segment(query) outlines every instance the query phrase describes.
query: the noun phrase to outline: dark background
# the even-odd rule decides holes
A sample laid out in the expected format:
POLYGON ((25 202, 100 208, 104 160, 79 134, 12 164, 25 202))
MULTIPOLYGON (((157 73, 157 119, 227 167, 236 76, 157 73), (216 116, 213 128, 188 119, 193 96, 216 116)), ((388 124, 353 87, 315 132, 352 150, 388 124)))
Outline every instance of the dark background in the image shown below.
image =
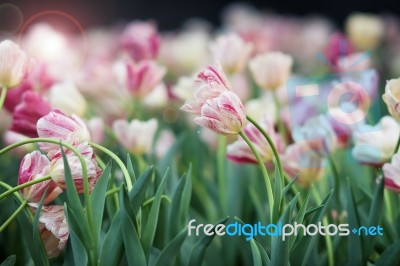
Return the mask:
MULTIPOLYGON (((219 25, 221 12, 225 6, 233 2, 226 0, 143 0, 117 0, 113 1, 109 0, 1 0, 1 3, 10 3, 19 7, 23 14, 24 20, 42 11, 49 10, 61 10, 76 18, 85 27, 101 25, 109 25, 116 22, 121 22, 134 19, 153 19, 157 21, 159 26, 162 30, 179 28, 186 19, 194 17, 199 17, 204 18, 211 22, 215 25, 219 25)), ((398 14, 400 13, 400 5, 398 1, 388 0, 371 1, 361 0, 349 1, 341 0, 252 0, 247 2, 258 8, 268 10, 274 11, 281 14, 294 15, 298 15, 321 14, 331 19, 341 26, 347 15, 355 11, 398 14)), ((3 14, 0 14, 0 25, 3 25, 12 19, 3 14)))

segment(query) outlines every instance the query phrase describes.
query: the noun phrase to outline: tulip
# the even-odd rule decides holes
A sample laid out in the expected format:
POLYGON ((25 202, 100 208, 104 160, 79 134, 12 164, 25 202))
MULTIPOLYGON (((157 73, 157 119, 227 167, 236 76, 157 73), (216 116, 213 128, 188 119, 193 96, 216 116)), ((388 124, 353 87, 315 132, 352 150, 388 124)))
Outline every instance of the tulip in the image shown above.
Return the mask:
POLYGON ((364 51, 374 49, 378 46, 382 38, 384 31, 384 27, 382 22, 378 16, 368 14, 356 13, 349 17, 346 23, 346 31, 351 41, 358 50, 364 51))
POLYGON ((138 61, 151 59, 155 59, 158 54, 160 43, 160 37, 157 31, 156 27, 153 23, 145 22, 133 22, 128 25, 125 29, 122 36, 122 46, 131 57, 134 61, 138 61))
POLYGON ((122 120, 116 120, 113 124, 113 130, 119 143, 126 149, 130 152, 136 155, 148 154, 152 151, 154 135, 155 135, 158 125, 157 119, 151 119, 147 121, 140 121, 135 119, 130 122, 120 119, 122 120))
POLYGON ((398 121, 400 121, 400 103, 399 105, 400 99, 400 78, 398 79, 393 79, 388 81, 385 88, 385 92, 382 97, 387 106, 389 113, 398 121))
POLYGON ((51 87, 49 94, 49 100, 53 108, 58 109, 62 111, 67 114, 75 114, 82 117, 85 113, 87 108, 87 104, 85 99, 72 81, 67 80, 60 83, 58 83, 51 87))
POLYGON ((180 100, 185 101, 189 99, 190 99, 192 93, 191 90, 193 86, 193 77, 187 76, 180 76, 176 84, 172 87, 172 95, 180 100))
POLYGON ((278 52, 269 52, 257 56, 250 61, 249 64, 250 70, 257 85, 262 88, 268 90, 276 90, 286 82, 290 75, 293 62, 293 60, 291 56, 278 52))
POLYGON ((13 89, 8 91, 7 94, 4 104, 5 109, 12 113, 17 105, 21 103, 23 94, 28 91, 32 91, 33 90, 32 86, 30 82, 24 81, 13 89))
POLYGON ((396 192, 400 193, 400 154, 395 154, 392 158, 391 163, 385 163, 383 166, 384 181, 385 187, 396 192))
POLYGON ((90 133, 91 138, 94 143, 98 143, 98 144, 102 143, 102 142, 104 138, 104 121, 99 117, 94 117, 87 121, 86 120, 86 124, 90 133))
MULTIPOLYGON (((37 125, 38 136, 42 138, 51 138, 60 140, 66 142, 70 144, 77 144, 81 143, 85 141, 90 141, 90 134, 88 129, 86 125, 78 116, 74 115, 69 116, 58 110, 54 110, 47 115, 43 117, 38 120, 37 125)), ((59 152, 61 146, 57 145, 48 143, 40 143, 40 148, 44 151, 48 152, 49 158, 52 158, 55 153, 59 152)))
POLYGON ((353 157, 359 162, 365 164, 378 167, 382 166, 384 163, 389 161, 394 151, 400 132, 400 126, 391 116, 385 116, 380 120, 378 124, 374 126, 366 125, 362 125, 355 129, 353 136, 355 144, 352 153, 353 157))
POLYGON ((38 137, 37 124, 38 120, 42 117, 50 113, 52 109, 49 103, 39 94, 32 91, 28 91, 23 94, 21 103, 16 106, 13 113, 13 120, 12 125, 10 130, 28 137, 34 138, 38 137))
POLYGON ((336 33, 331 36, 327 45, 324 51, 324 55, 328 61, 328 62, 333 70, 336 71, 338 67, 340 67, 339 61, 341 58, 345 58, 351 54, 354 53, 354 47, 344 34, 340 33, 336 33))
POLYGON ((301 186, 306 188, 316 182, 322 177, 324 170, 324 162, 323 158, 310 149, 310 144, 305 141, 293 144, 289 146, 281 157, 282 162, 284 171, 292 178, 299 176, 297 181, 301 186))
POLYGON ((30 67, 30 60, 26 53, 19 48, 18 45, 9 40, 5 40, 0 43, 0 87, 4 89, 5 88, 12 88, 18 85, 27 77, 30 67))
MULTIPOLYGON (((270 162, 274 156, 272 149, 268 142, 262 134, 253 124, 248 123, 244 129, 244 132, 256 148, 265 164, 266 163, 270 162)), ((233 162, 242 163, 252 163, 257 164, 258 162, 252 151, 247 144, 242 138, 227 146, 227 158, 233 162)), ((275 131, 273 122, 268 118, 264 117, 259 124, 265 131, 270 137, 277 147, 278 153, 283 152, 284 148, 284 144, 282 139, 275 131)))
MULTIPOLYGON (((20 134, 10 130, 6 130, 8 131, 4 132, 3 139, 4 143, 6 146, 14 144, 21 141, 25 141, 31 138, 21 134, 20 134)), ((36 144, 34 143, 29 143, 31 144, 27 144, 17 147, 11 151, 13 153, 19 156, 17 157, 22 157, 28 153, 31 152, 36 149, 36 144)))
POLYGON ((245 66, 250 55, 252 51, 252 45, 243 41, 240 37, 235 34, 230 34, 225 36, 221 36, 211 45, 211 49, 214 59, 219 61, 226 72, 233 74, 241 71, 245 66))
MULTIPOLYGON (((20 185, 43 177, 48 175, 49 167, 50 163, 49 159, 38 151, 34 151, 26 155, 25 155, 20 165, 18 179, 18 184, 20 185)), ((62 193, 62 189, 52 180, 47 180, 19 190, 23 197, 30 202, 34 202, 38 203, 42 198, 47 189, 46 197, 43 204, 47 204, 54 200, 58 195, 62 193)))
POLYGON ((136 98, 141 99, 146 96, 160 83, 166 72, 166 69, 153 61, 143 61, 136 65, 129 63, 126 66, 127 71, 126 82, 126 87, 129 92, 136 98))
POLYGON ((155 146, 155 151, 157 158, 161 159, 162 158, 168 154, 168 152, 175 142, 176 140, 175 136, 172 131, 168 130, 164 130, 160 132, 158 139, 155 146))
POLYGON ((231 86, 226 78, 221 66, 218 62, 216 66, 217 67, 209 66, 202 72, 198 76, 195 82, 195 91, 192 99, 187 100, 185 104, 181 108, 181 110, 198 115, 200 115, 203 106, 207 101, 215 98, 219 96, 223 92, 231 90, 231 86))
POLYGON ((236 94, 230 91, 224 91, 217 97, 209 100, 202 106, 200 116, 195 118, 194 120, 198 125, 203 126, 213 131, 218 134, 225 135, 235 135, 240 133, 245 125, 246 120, 246 116, 243 104, 239 98, 236 94))
MULTIPOLYGON (((99 168, 95 159, 95 155, 91 146, 87 142, 83 142, 76 146, 77 149, 83 157, 86 164, 88 177, 89 189, 91 191, 101 174, 101 169, 99 168)), ((78 157, 75 153, 70 150, 66 150, 65 155, 71 172, 71 176, 75 185, 76 189, 78 193, 84 193, 84 182, 83 178, 82 165, 78 157)), ((49 170, 49 174, 54 182, 62 189, 66 189, 65 173, 64 162, 61 151, 53 155, 50 163, 49 170)))
MULTIPOLYGON (((64 206, 52 205, 50 206, 43 206, 40 212, 39 223, 39 227, 40 235, 43 241, 47 254, 48 258, 54 258, 60 255, 64 249, 69 237, 69 229, 67 221, 64 212, 64 206)), ((28 203, 34 213, 37 212, 38 204, 34 203, 28 203)))

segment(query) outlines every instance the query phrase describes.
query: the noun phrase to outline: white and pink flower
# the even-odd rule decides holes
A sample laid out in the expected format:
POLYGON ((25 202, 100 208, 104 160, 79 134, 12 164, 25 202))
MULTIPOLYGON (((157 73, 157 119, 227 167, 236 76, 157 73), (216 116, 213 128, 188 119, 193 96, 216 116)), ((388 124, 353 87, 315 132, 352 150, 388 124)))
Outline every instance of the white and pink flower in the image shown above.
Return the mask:
POLYGON ((395 154, 392 158, 391 163, 386 163, 383 165, 384 181, 385 187, 396 192, 400 193, 400 154, 395 154))
POLYGON ((396 79, 393 79, 388 81, 385 88, 385 92, 382 97, 387 106, 388 110, 392 117, 393 117, 397 120, 400 121, 400 78, 396 79))

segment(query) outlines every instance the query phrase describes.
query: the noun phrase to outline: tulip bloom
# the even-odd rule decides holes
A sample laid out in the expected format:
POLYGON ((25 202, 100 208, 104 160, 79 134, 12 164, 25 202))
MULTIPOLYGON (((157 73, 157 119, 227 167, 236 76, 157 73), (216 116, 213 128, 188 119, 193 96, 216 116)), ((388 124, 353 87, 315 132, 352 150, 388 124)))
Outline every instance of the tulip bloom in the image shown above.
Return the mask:
POLYGON ((386 116, 381 119, 377 125, 373 126, 367 125, 363 125, 359 127, 354 131, 353 136, 355 144, 352 152, 353 156, 358 162, 378 167, 382 166, 384 163, 389 161, 394 151, 400 132, 400 127, 396 121, 390 116, 386 116))
POLYGON ((378 16, 367 14, 357 13, 351 15, 348 19, 346 23, 346 31, 349 38, 354 45, 357 49, 363 51, 375 49, 379 44, 384 34, 384 26, 382 21, 378 16))
POLYGON ((82 117, 85 113, 87 108, 87 103, 85 99, 76 86, 71 80, 67 80, 62 82, 58 83, 51 87, 49 94, 49 100, 53 108, 58 109, 68 114, 75 114, 82 117))
POLYGON ((258 86, 266 90, 276 90, 286 82, 290 75, 293 62, 293 60, 291 56, 278 52, 270 52, 263 54, 259 55, 252 59, 249 63, 250 70, 252 74, 254 79, 258 86))
MULTIPOLYGON (((18 179, 18 185, 41 178, 49 174, 49 170, 50 160, 44 155, 43 155, 38 151, 34 151, 34 152, 27 154, 23 159, 20 165, 18 179)), ((47 194, 43 204, 47 204, 54 200, 58 195, 62 193, 62 189, 57 186, 55 182, 51 180, 47 180, 19 190, 23 197, 30 202, 34 202, 38 203, 47 189, 47 194)))
POLYGON ((0 88, 12 88, 16 86, 22 82, 27 76, 30 68, 30 60, 27 54, 18 47, 18 45, 9 40, 5 40, 0 43, 0 88))
POLYGON ((122 36, 122 46, 131 57, 134 61, 138 61, 150 59, 155 59, 158 54, 160 43, 160 37, 154 24, 147 22, 133 22, 127 26, 122 36))
POLYGON ((400 121, 400 78, 398 79, 393 79, 388 81, 385 88, 385 92, 382 97, 387 106, 389 113, 398 121, 400 121))
MULTIPOLYGON (((69 237, 69 229, 67 221, 64 212, 64 206, 52 205, 50 206, 43 206, 40 212, 39 223, 39 227, 40 235, 43 241, 47 254, 48 258, 53 258, 59 256, 64 249, 69 237)), ((31 209, 35 214, 39 205, 35 203, 29 203, 31 209)))
POLYGON ((136 98, 141 99, 148 95, 157 85, 159 85, 167 70, 153 61, 143 61, 136 65, 129 62, 126 66, 127 70, 126 83, 126 87, 129 92, 136 98))
POLYGON ((396 192, 400 193, 400 154, 395 154, 392 158, 391 163, 387 163, 383 165, 384 181, 385 187, 396 192))
MULTIPOLYGON (((264 163, 268 163, 273 159, 274 155, 271 147, 268 142, 262 134, 253 124, 249 123, 244 129, 244 132, 248 137, 253 144, 260 155, 264 163)), ((243 139, 239 139, 227 147, 227 157, 228 159, 237 163, 252 163, 257 164, 258 162, 252 151, 248 145, 243 139)), ((272 121, 265 117, 263 118, 259 124, 265 131, 269 135, 271 139, 277 147, 278 153, 283 152, 284 148, 284 143, 280 136, 275 132, 274 125, 272 121)))
POLYGON ((34 138, 38 137, 37 124, 38 120, 45 115, 49 114, 52 109, 49 103, 39 94, 32 91, 28 91, 23 94, 22 98, 22 102, 17 105, 14 110, 13 115, 13 120, 12 125, 10 130, 28 137, 34 138))
POLYGON ((252 45, 243 41, 240 37, 235 34, 231 34, 224 36, 220 36, 211 46, 211 50, 213 54, 214 59, 218 60, 221 64, 224 70, 232 74, 239 72, 244 68, 250 55, 252 51, 252 45))
POLYGON ((130 152, 136 155, 148 154, 152 151, 154 136, 157 130, 158 124, 157 119, 151 119, 147 121, 140 121, 135 119, 130 122, 120 119, 122 120, 116 120, 113 124, 113 130, 119 143, 126 149, 130 152))

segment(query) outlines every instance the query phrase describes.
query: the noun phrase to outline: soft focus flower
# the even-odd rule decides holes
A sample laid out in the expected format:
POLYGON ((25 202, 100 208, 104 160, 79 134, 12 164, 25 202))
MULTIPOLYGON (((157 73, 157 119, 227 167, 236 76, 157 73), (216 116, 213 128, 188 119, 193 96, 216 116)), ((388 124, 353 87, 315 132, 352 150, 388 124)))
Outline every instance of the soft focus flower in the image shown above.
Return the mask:
POLYGON ((104 136, 104 121, 99 117, 94 117, 92 118, 86 122, 86 124, 90 133, 91 139, 93 142, 99 144, 103 142, 104 136))
POLYGON ((219 63, 215 67, 209 66, 202 72, 198 76, 195 82, 195 90, 192 99, 187 100, 185 104, 181 108, 183 111, 195 114, 200 115, 202 107, 207 101, 217 97, 223 92, 231 90, 231 86, 226 78, 222 68, 219 63))
POLYGON ((303 187, 308 187, 319 180, 323 174, 324 170, 324 162, 323 158, 310 149, 310 145, 306 141, 297 143, 288 146, 281 158, 284 170, 289 176, 293 178, 299 175, 297 182, 303 187))
POLYGON ((269 90, 274 90, 278 88, 286 82, 290 75, 293 62, 293 60, 291 56, 278 52, 269 52, 257 56, 250 61, 249 64, 250 70, 252 74, 257 85, 264 89, 269 90))
POLYGON ((58 109, 68 114, 75 114, 82 117, 85 113, 87 108, 87 104, 85 99, 77 88, 75 84, 71 80, 67 80, 60 83, 58 83, 51 87, 49 95, 49 100, 53 108, 58 109))
POLYGON ((338 61, 342 58, 344 58, 354 53, 354 48, 352 44, 343 33, 335 33, 330 37, 329 41, 324 50, 324 55, 328 61, 327 63, 330 64, 331 68, 335 71, 337 71, 338 65, 338 61))
POLYGON ((168 152, 175 142, 176 140, 176 138, 172 131, 168 130, 164 130, 162 131, 161 131, 157 141, 155 145, 155 152, 158 159, 163 158, 168 152))
MULTIPOLYGON (((272 149, 268 142, 259 130, 251 123, 248 123, 244 129, 244 132, 246 135, 254 145, 256 149, 265 163, 270 162, 274 157, 272 149)), ((244 140, 241 138, 231 144, 227 146, 227 158, 232 161, 239 163, 257 163, 257 160, 252 151, 244 140)), ((275 131, 272 121, 266 117, 260 121, 260 125, 270 137, 277 149, 279 153, 283 152, 284 146, 283 140, 281 138, 275 131)))
POLYGON ((396 192, 400 193, 400 154, 395 154, 392 158, 391 163, 385 163, 383 166, 384 181, 385 187, 396 192))
MULTIPOLYGON (((34 151, 26 155, 25 155, 20 165, 18 179, 18 185, 44 177, 49 174, 49 167, 50 163, 49 159, 38 151, 34 151)), ((46 181, 38 183, 28 187, 21 189, 20 192, 24 198, 30 202, 34 202, 38 203, 42 198, 47 189, 46 197, 43 204, 47 204, 54 200, 58 195, 62 193, 62 189, 58 187, 56 183, 50 179, 46 181)))
MULTIPOLYGON (((85 141, 90 141, 90 134, 88 129, 86 125, 78 116, 74 115, 69 116, 58 110, 56 110, 51 112, 47 115, 38 120, 37 125, 38 136, 42 138, 51 138, 56 139, 72 144, 77 144, 81 143, 85 141)), ((48 152, 48 156, 51 158, 56 153, 60 150, 60 146, 55 144, 45 143, 40 143, 41 150, 48 152)))
POLYGON ((123 47, 126 51, 131 57, 135 61, 139 61, 149 59, 155 59, 158 54, 160 43, 160 38, 155 25, 149 22, 132 22, 126 26, 122 36, 122 43, 123 47))
POLYGON ((236 94, 230 91, 224 91, 217 97, 209 100, 202 106, 200 116, 195 118, 194 121, 201 126, 206 127, 218 134, 227 135, 235 135, 241 132, 245 124, 246 120, 246 116, 243 104, 239 98, 236 94))
POLYGON ((113 130, 119 143, 126 149, 130 152, 134 154, 139 155, 151 152, 153 144, 154 136, 158 127, 158 123, 156 119, 151 119, 147 121, 141 121, 134 119, 129 123, 125 120, 116 120, 113 124, 113 130))
POLYGON ((374 126, 366 125, 362 125, 355 129, 353 136, 355 145, 352 151, 353 156, 358 162, 378 167, 389 161, 394 151, 400 131, 400 126, 391 116, 385 116, 380 120, 378 124, 374 126))
POLYGON ((155 87, 143 100, 144 105, 150 108, 160 108, 165 107, 168 103, 169 99, 169 95, 167 85, 163 83, 161 83, 155 87))
MULTIPOLYGON (((94 186, 101 174, 101 169, 98 167, 92 147, 86 142, 82 142, 76 146, 76 148, 84 158, 86 164, 88 177, 89 190, 92 190, 94 186)), ((71 176, 75 185, 76 189, 78 193, 84 193, 84 182, 82 169, 82 165, 78 157, 75 153, 68 149, 64 151, 71 172, 71 176)), ((49 168, 49 174, 54 182, 62 189, 66 189, 65 173, 64 162, 61 151, 60 149, 57 153, 52 156, 49 168)))
POLYGON ((26 81, 24 81, 13 89, 8 91, 6 97, 4 104, 4 106, 8 111, 12 113, 17 105, 22 101, 22 97, 24 93, 28 91, 32 91, 33 89, 30 83, 26 81))
POLYGON ((172 88, 172 94, 179 99, 183 101, 189 100, 192 94, 193 82, 193 80, 194 78, 190 76, 181 76, 176 83, 172 88))
POLYGON ((153 61, 143 61, 136 65, 132 63, 128 63, 126 66, 127 70, 126 85, 127 90, 135 97, 141 99, 147 95, 160 83, 166 72, 166 69, 153 61))
MULTIPOLYGON (((39 228, 40 234, 44 244, 48 257, 51 258, 58 257, 64 249, 69 237, 69 229, 67 221, 64 212, 63 206, 53 205, 49 206, 43 206, 40 212, 39 223, 39 228)), ((34 213, 37 212, 38 204, 34 203, 28 203, 34 213)))
MULTIPOLYGON (((10 130, 6 130, 8 131, 4 132, 3 139, 4 143, 6 146, 14 144, 21 141, 25 141, 31 138, 21 134, 20 134, 10 130)), ((27 144, 17 147, 11 151, 9 152, 11 152, 21 157, 22 157, 28 153, 36 149, 36 144, 34 143, 29 143, 31 144, 27 144)))
POLYGON ((400 78, 398 79, 393 79, 388 81, 385 88, 385 92, 382 97, 387 106, 389 112, 396 120, 400 121, 400 78))
POLYGON ((346 31, 351 41, 357 49, 363 51, 371 49, 375 49, 378 45, 383 35, 384 31, 383 24, 379 17, 375 15, 368 14, 356 13, 349 17, 346 23, 346 31))
POLYGON ((37 127, 37 123, 40 118, 48 114, 52 109, 49 103, 39 94, 32 91, 28 91, 23 94, 22 98, 22 102, 17 105, 14 110, 13 114, 13 118, 12 125, 10 130, 23 135, 33 138, 38 137, 37 127))
POLYGON ((27 54, 22 50, 18 46, 18 45, 9 40, 5 40, 0 43, 0 88, 12 88, 16 86, 22 82, 27 76, 29 71, 30 65, 30 60, 27 54))
POLYGON ((336 66, 338 72, 345 72, 362 71, 370 68, 372 63, 371 64, 370 55, 366 53, 355 53, 350 55, 341 57, 339 58, 338 59, 336 66))
POLYGON ((225 71, 231 74, 239 72, 244 68, 250 55, 252 51, 252 45, 243 41, 240 37, 235 34, 228 34, 230 35, 221 36, 217 38, 215 42, 211 44, 211 50, 213 54, 214 59, 219 61, 225 71))
POLYGON ((257 121, 261 120, 262 119, 266 116, 268 116, 268 119, 274 123, 276 122, 277 118, 277 114, 278 110, 277 109, 276 104, 271 94, 267 93, 266 93, 261 96, 257 98, 247 101, 245 105, 246 114, 251 117, 257 121))

